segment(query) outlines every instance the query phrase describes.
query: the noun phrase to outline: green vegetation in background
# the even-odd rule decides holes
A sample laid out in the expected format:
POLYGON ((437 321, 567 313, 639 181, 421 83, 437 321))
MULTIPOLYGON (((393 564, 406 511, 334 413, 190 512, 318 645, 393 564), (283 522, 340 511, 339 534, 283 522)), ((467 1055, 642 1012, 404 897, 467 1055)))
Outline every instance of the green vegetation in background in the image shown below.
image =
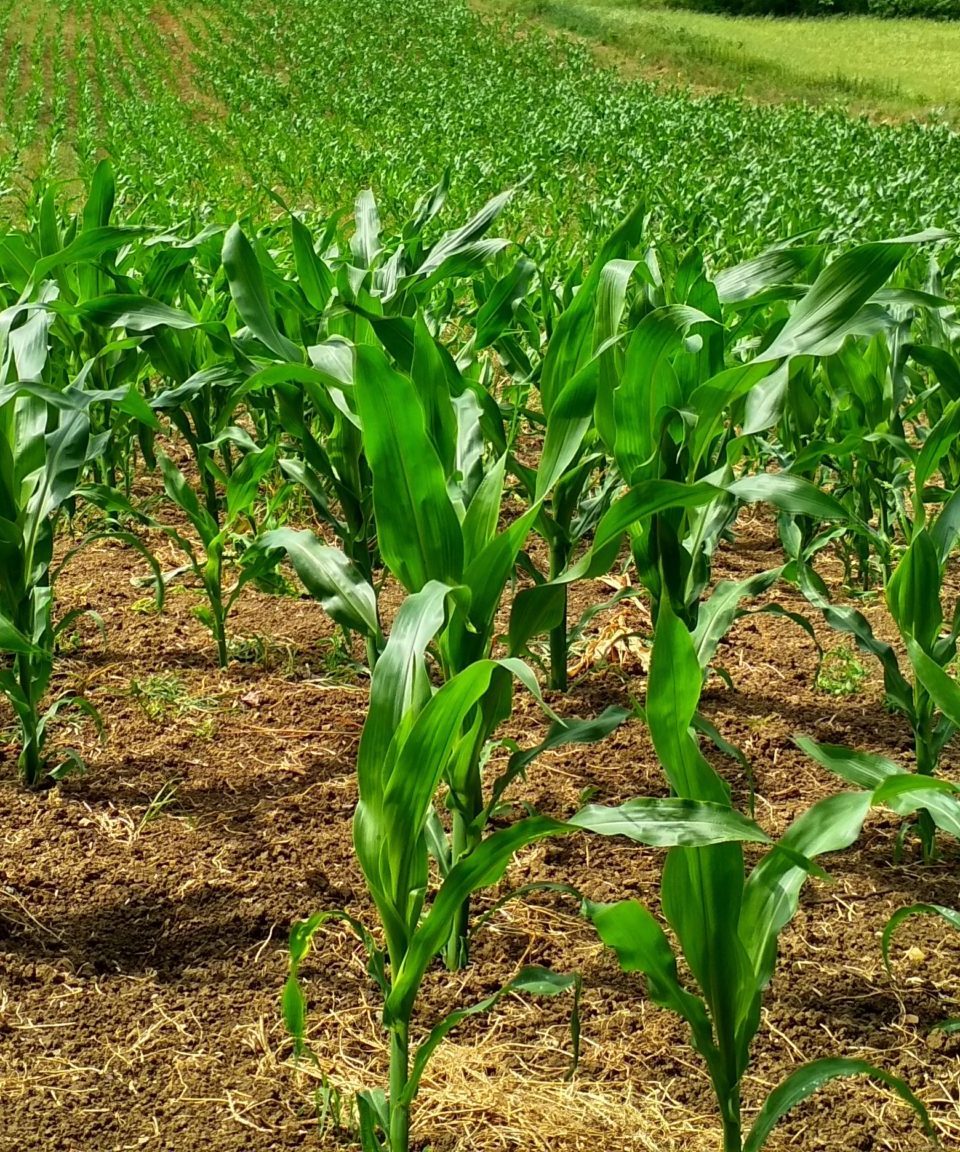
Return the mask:
POLYGON ((268 1, 253 12, 236 0, 213 4, 165 0, 163 32, 132 0, 42 0, 33 6, 0 8, 0 30, 12 46, 0 95, 0 187, 12 188, 5 210, 21 217, 32 179, 80 176, 89 183, 97 158, 108 153, 122 177, 118 197, 127 217, 138 203, 151 223, 275 211, 271 190, 308 215, 349 208, 357 189, 373 187, 384 220, 391 223, 449 169, 451 215, 463 217, 504 188, 526 180, 502 227, 503 235, 528 239, 534 259, 549 250, 557 266, 573 254, 592 254, 628 209, 644 201, 652 211, 648 236, 683 246, 700 244, 719 261, 752 253, 773 240, 815 228, 847 241, 891 236, 927 223, 956 224, 960 141, 943 126, 875 126, 850 119, 840 110, 753 107, 729 95, 702 99, 621 79, 597 64, 588 51, 517 24, 511 31, 455 0, 439 8, 422 0, 374 0, 360 7, 341 0, 268 1), (322 50, 304 52, 320 35, 322 50))
POLYGON ((886 18, 909 17, 937 20, 951 20, 960 17, 960 4, 955 0, 676 0, 676 6, 741 15, 795 16, 814 17, 863 15, 886 18))
POLYGON ((673 8, 653 0, 483 0, 482 7, 503 13, 522 13, 623 54, 622 68, 661 80, 702 89, 735 90, 760 100, 805 100, 818 103, 838 102, 852 111, 883 117, 915 116, 955 122, 960 108, 960 26, 915 19, 880 20, 873 16, 826 16, 821 19, 772 19, 768 16, 722 14, 720 4, 681 4, 673 8))

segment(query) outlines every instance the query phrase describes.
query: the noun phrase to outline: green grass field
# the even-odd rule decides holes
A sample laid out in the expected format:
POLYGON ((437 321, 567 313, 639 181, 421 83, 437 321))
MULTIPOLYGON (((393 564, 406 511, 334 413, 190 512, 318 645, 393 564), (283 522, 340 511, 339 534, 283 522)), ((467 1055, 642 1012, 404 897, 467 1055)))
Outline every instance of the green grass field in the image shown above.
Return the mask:
POLYGON ((486 7, 503 12, 519 12, 622 53, 626 67, 668 81, 700 88, 735 89, 764 100, 799 99, 837 101, 855 111, 865 111, 880 117, 944 117, 954 122, 960 114, 960 25, 922 20, 881 20, 869 17, 842 17, 813 20, 732 17, 667 7, 654 0, 485 0, 486 7))
MULTIPOLYGON (((510 234, 558 256, 587 251, 638 201, 649 206, 649 234, 685 246, 699 242, 719 257, 753 251, 785 235, 814 230, 833 240, 880 237, 931 224, 954 226, 960 219, 960 141, 943 126, 880 126, 849 118, 840 108, 761 107, 726 93, 702 96, 617 75, 587 50, 522 21, 505 22, 455 2, 438 9, 425 1, 375 0, 359 9, 343 0, 268 1, 253 14, 238 0, 219 3, 160 0, 146 21, 136 0, 44 0, 27 10, 7 0, 0 7, 5 72, 0 81, 0 181, 10 213, 27 215, 34 180, 88 180, 99 157, 110 156, 118 173, 121 202, 167 220, 276 214, 276 196, 311 214, 350 210, 358 190, 371 186, 387 219, 400 219, 421 193, 449 172, 451 214, 467 212, 506 187, 523 186, 504 223, 510 234), (322 51, 302 50, 316 41, 322 28, 322 51)), ((652 20, 685 21, 688 15, 655 12, 652 20)))

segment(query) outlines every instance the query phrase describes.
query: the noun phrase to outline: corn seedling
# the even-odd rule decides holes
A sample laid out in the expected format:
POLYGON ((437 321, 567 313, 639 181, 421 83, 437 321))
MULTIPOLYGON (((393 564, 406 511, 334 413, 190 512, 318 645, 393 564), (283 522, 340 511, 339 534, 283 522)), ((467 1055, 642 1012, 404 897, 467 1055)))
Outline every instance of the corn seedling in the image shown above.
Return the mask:
MULTIPOLYGON (((887 701, 909 722, 914 742, 916 772, 923 777, 934 777, 946 744, 960 726, 960 691, 946 669, 956 660, 960 631, 960 606, 955 606, 952 619, 945 628, 942 601, 947 562, 956 541, 960 497, 953 495, 930 527, 918 527, 896 566, 886 588, 886 605, 907 650, 908 665, 903 669, 892 646, 877 638, 863 614, 853 608, 830 604, 824 583, 806 566, 799 568, 799 586, 832 627, 852 636, 861 650, 876 657, 882 665, 887 701)), ((935 852, 935 822, 930 814, 921 810, 919 828, 924 854, 929 859, 935 852)))
MULTIPOLYGON (((692 1043, 706 1063, 721 1115, 724 1152, 760 1152, 781 1116, 824 1084, 838 1076, 869 1075, 888 1085, 916 1111, 929 1135, 932 1131, 926 1109, 902 1080, 860 1059, 831 1058, 814 1061, 794 1071, 768 1095, 748 1132, 744 1134, 740 1085, 750 1065, 750 1048, 760 1024, 763 993, 773 976, 779 935, 796 911, 802 886, 809 873, 819 871, 813 862, 816 855, 849 847, 858 837, 869 806, 883 797, 881 789, 874 793, 840 793, 807 809, 746 875, 742 845, 735 843, 670 849, 661 880, 662 911, 677 939, 698 992, 690 992, 681 981, 673 948, 658 920, 640 902, 629 900, 611 904, 585 903, 585 912, 626 970, 643 972, 651 999, 682 1017, 690 1027, 692 1043)), ((664 602, 658 622, 650 672, 646 713, 656 751, 673 791, 680 796, 729 806, 729 789, 702 755, 691 729, 703 680, 694 642, 683 623, 664 602)))
MULTIPOLYGON (((83 697, 61 696, 44 709, 43 703, 55 665, 58 638, 84 613, 77 609, 54 621, 54 581, 65 563, 85 545, 103 534, 91 532, 56 566, 53 561, 55 533, 65 511, 75 496, 84 469, 98 457, 104 438, 93 436, 87 409, 91 397, 74 388, 55 394, 42 385, 23 382, 0 387, 0 679, 0 687, 16 713, 21 746, 17 767, 26 786, 39 787, 46 772, 55 778, 69 767, 69 763, 51 767, 44 751, 50 723, 66 707, 81 708, 100 722, 93 707, 83 697)), ((24 376, 26 365, 22 357, 18 366, 24 376)), ((125 540, 139 547, 139 542, 124 535, 125 540)))
POLYGON ((456 1009, 434 1025, 418 1046, 410 1034, 420 985, 429 966, 447 946, 470 894, 496 884, 519 849, 542 838, 587 829, 605 835, 625 835, 644 843, 714 843, 734 838, 765 839, 753 823, 714 804, 691 804, 683 800, 634 801, 615 809, 589 805, 568 823, 532 814, 487 835, 466 855, 441 868, 440 882, 430 901, 430 856, 435 824, 434 797, 443 780, 455 778, 459 764, 472 755, 477 720, 473 719, 492 686, 509 701, 516 664, 480 659, 432 691, 423 656, 431 636, 440 629, 451 590, 432 581, 402 604, 387 644, 373 674, 370 707, 362 734, 357 765, 359 800, 354 819, 354 846, 385 937, 386 950, 379 949, 368 929, 341 913, 321 913, 293 927, 290 941, 291 969, 283 1000, 285 1019, 299 1053, 305 1046, 306 1002, 298 977, 313 935, 331 917, 348 920, 363 942, 369 957, 368 969, 384 996, 383 1024, 390 1036, 390 1091, 363 1092, 358 1099, 360 1139, 365 1152, 385 1146, 392 1152, 407 1152, 410 1145, 410 1110, 428 1059, 449 1031, 468 1016, 487 1011, 508 991, 551 995, 577 987, 577 977, 527 968, 496 993, 471 1006, 456 1009))

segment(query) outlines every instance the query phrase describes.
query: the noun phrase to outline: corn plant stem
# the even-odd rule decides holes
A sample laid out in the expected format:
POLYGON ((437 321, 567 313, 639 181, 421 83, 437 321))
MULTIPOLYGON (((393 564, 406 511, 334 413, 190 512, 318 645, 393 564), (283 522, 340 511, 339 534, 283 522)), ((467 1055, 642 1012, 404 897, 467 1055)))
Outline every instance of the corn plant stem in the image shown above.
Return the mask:
POLYGON ((409 1077, 409 1025, 405 1021, 394 1024, 391 1029, 390 1038, 389 1143, 390 1152, 408 1152, 409 1144, 409 1103, 404 1099, 409 1077))
POLYGON ((211 629, 213 633, 217 649, 218 663, 219 668, 226 668, 229 662, 226 634, 226 623, 223 605, 218 589, 208 588, 208 596, 210 608, 211 629))
MULTIPOLYGON (((118 487, 116 477, 116 465, 115 460, 116 454, 111 442, 110 449, 101 456, 98 463, 98 468, 103 485, 110 490, 114 490, 118 487)), ((102 406, 101 415, 104 429, 110 429, 114 426, 112 417, 113 407, 110 401, 105 401, 102 406)))
POLYGON ((204 502, 208 512, 219 526, 220 506, 220 500, 214 477, 204 468, 201 471, 204 502))
POLYGON ((34 675, 30 659, 27 655, 21 655, 18 659, 17 673, 24 699, 30 701, 31 708, 19 717, 23 739, 23 745, 19 761, 19 767, 24 784, 31 789, 37 788, 40 782, 43 765, 40 744, 39 721, 33 695, 33 685, 34 675))
POLYGON ((217 647, 218 661, 219 668, 226 668, 229 662, 229 658, 223 621, 217 618, 218 627, 215 634, 217 647))
MULTIPOLYGON (((465 966, 468 961, 468 941, 470 902, 467 897, 459 907, 453 921, 445 949, 444 959, 448 970, 455 971, 465 966)), ((451 858, 454 864, 469 851, 472 845, 467 823, 463 815, 455 810, 452 815, 451 858)))
MULTIPOLYGON (((560 622, 549 633, 550 661, 550 672, 549 685, 551 689, 565 692, 568 686, 567 667, 568 650, 567 623, 568 598, 566 584, 562 588, 562 605, 560 622)), ((558 534, 550 544, 550 563, 549 576, 552 581, 566 568, 569 557, 569 546, 566 538, 558 534)))
POLYGON ((365 643, 367 663, 371 675, 375 667, 379 654, 377 638, 368 634, 365 639, 365 643))
MULTIPOLYGON (((916 770, 919 775, 928 776, 936 775, 937 757, 932 746, 933 708, 932 703, 926 693, 921 690, 918 683, 915 693, 915 708, 917 719, 915 734, 915 748, 916 770)), ((918 828, 925 862, 931 862, 936 856, 936 826, 928 809, 920 809, 918 813, 918 828)))
POLYGON ((740 1115, 740 1098, 739 1089, 734 1089, 733 1098, 726 1102, 726 1107, 722 1107, 723 1152, 742 1152, 742 1131, 740 1115))
POLYGON ((209 547, 207 561, 202 574, 202 578, 210 609, 210 628, 213 633, 217 649, 219 668, 227 667, 229 660, 226 636, 226 613, 224 608, 222 591, 223 569, 223 560, 222 547, 209 547))

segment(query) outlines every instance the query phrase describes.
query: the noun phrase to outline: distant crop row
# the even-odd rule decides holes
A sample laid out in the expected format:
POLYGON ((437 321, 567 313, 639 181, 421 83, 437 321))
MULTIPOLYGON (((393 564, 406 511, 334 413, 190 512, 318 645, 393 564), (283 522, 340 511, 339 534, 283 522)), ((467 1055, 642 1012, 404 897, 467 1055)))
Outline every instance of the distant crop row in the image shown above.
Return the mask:
MULTIPOLYGON (((684 1018, 715 1089, 725 1152, 757 1152, 786 1111, 832 1077, 866 1073, 887 1083, 932 1130, 925 1104, 885 1069, 840 1056, 800 1066, 746 1119, 739 1098, 779 942, 818 856, 853 845, 870 808, 882 805, 903 817, 903 835, 930 861, 960 829, 960 785, 941 774, 942 751, 960 726, 960 611, 942 605, 946 572, 960 538, 960 318, 940 275, 955 238, 939 230, 846 248, 788 239, 737 265, 650 243, 643 207, 627 214, 585 267, 575 260, 557 278, 496 232, 511 199, 503 193, 453 228, 444 183, 423 194, 396 229, 384 228, 372 193, 358 196, 352 224, 333 218, 316 233, 294 212, 265 227, 171 228, 115 213, 115 177, 103 162, 75 213, 48 188, 23 226, 0 235, 0 686, 16 726, 20 777, 35 789, 83 766, 58 740, 58 717, 76 707, 99 719, 84 697, 50 694, 60 635, 76 617, 56 612, 56 575, 85 545, 106 535, 125 542, 149 562, 158 600, 172 580, 193 579, 220 664, 230 661, 230 608, 252 583, 281 594, 295 577, 346 632, 363 638, 372 692, 357 759, 356 853, 377 917, 371 925, 329 908, 294 926, 283 1011, 300 1059, 309 1053, 304 964, 312 938, 332 917, 348 922, 364 944, 390 1040, 390 1084, 359 1095, 354 1132, 366 1151, 407 1152, 417 1088, 431 1054, 454 1026, 513 991, 577 997, 577 974, 526 968, 485 999, 420 1028, 415 1012, 424 975, 440 958, 452 970, 470 963, 474 894, 497 884, 520 848, 547 837, 606 834, 668 849, 659 896, 675 945, 656 916, 635 900, 581 907, 626 970, 643 973, 651 999, 684 1018), (811 617, 848 636, 882 667, 888 700, 913 735, 909 764, 798 737, 801 748, 847 787, 801 814, 778 842, 732 803, 730 787, 702 754, 700 736, 732 751, 699 713, 700 692, 731 624, 751 611, 778 611, 816 640, 811 617), (584 808, 564 820, 510 808, 509 796, 545 749, 602 740, 628 717, 619 707, 582 720, 557 717, 542 688, 566 689, 570 645, 586 621, 570 619, 568 589, 627 565, 646 594, 655 628, 644 711, 668 794, 584 808), (713 556, 746 504, 775 511, 784 555, 778 566, 736 582, 712 579, 713 556), (554 723, 541 745, 516 748, 495 778, 488 757, 518 688, 529 692, 554 723), (843 558, 850 586, 882 586, 898 649, 877 636, 861 612, 833 599, 817 568, 830 552, 843 558), (182 552, 183 565, 162 573, 150 545, 160 532, 182 552), (805 595, 806 616, 759 598, 786 584, 805 595), (380 599, 389 578, 405 597, 391 620, 380 599), (154 472, 163 494, 144 500, 131 480, 154 472), (761 860, 748 870, 741 843, 763 844, 761 860)), ((951 909, 918 903, 889 923, 884 951, 902 917, 928 911, 958 922, 951 909)))
POLYGON ((97 160, 107 153, 122 174, 121 194, 129 210, 146 197, 152 219, 210 218, 228 204, 235 215, 276 210, 273 193, 310 215, 350 209, 355 188, 373 186, 386 219, 396 220, 421 191, 449 171, 451 204, 462 213, 482 199, 526 180, 504 224, 505 234, 530 240, 534 256, 592 252, 627 210, 646 203, 652 236, 681 246, 700 242, 714 259, 740 258, 779 238, 811 229, 836 240, 890 237, 919 224, 956 225, 960 212, 954 175, 960 165, 960 143, 945 127, 873 126, 833 111, 749 106, 732 97, 702 99, 628 83, 597 67, 587 52, 525 29, 515 34, 484 21, 458 0, 439 6, 420 1, 376 0, 362 6, 339 0, 269 0, 254 9, 235 0, 212 3, 163 0, 148 10, 133 0, 40 0, 0 8, 5 63, 0 134, 0 185, 14 189, 7 203, 12 212, 33 178, 78 177, 89 183, 97 160))

